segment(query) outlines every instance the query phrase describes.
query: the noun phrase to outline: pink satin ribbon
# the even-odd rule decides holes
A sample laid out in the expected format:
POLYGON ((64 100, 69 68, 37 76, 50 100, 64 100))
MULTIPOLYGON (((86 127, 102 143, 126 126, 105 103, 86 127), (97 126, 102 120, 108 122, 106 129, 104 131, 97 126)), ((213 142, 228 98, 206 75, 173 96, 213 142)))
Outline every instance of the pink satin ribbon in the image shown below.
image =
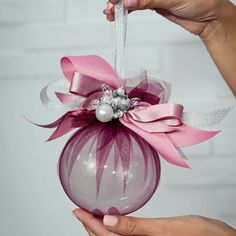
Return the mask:
MULTIPOLYGON (((121 123, 142 137, 146 141, 164 158, 170 163, 182 167, 189 168, 189 167, 182 157, 177 148, 185 147, 206 141, 216 135, 220 131, 207 131, 198 129, 187 125, 182 122, 183 106, 179 104, 163 104, 153 105, 142 102, 119 119, 121 123)), ((88 110, 93 110, 92 105, 93 101, 101 97, 101 85, 106 84, 115 89, 123 86, 122 82, 115 71, 105 60, 98 56, 73 56, 62 58, 61 63, 62 70, 65 76, 70 83, 70 90, 71 94, 65 94, 57 93, 57 96, 62 103, 73 100, 73 97, 82 96, 86 98, 85 102, 81 105, 83 109, 88 110)), ((51 136, 50 140, 54 139, 70 131, 74 126, 70 125, 71 119, 71 115, 80 117, 81 112, 66 113, 62 118, 55 122, 50 127, 58 126, 57 130, 58 131, 51 136)))

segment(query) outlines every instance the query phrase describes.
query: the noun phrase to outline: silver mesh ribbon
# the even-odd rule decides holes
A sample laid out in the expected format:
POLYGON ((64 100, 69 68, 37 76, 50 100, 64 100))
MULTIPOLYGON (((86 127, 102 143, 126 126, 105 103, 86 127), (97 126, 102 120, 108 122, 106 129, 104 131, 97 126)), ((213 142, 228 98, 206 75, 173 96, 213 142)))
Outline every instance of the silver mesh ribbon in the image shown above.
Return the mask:
POLYGON ((220 123, 229 112, 232 108, 233 107, 226 107, 228 108, 219 109, 207 112, 202 112, 196 113, 198 112, 184 113, 183 116, 183 122, 191 126, 198 128, 210 128, 220 123))
POLYGON ((50 83, 42 89, 40 93, 40 97, 42 104, 46 107, 51 110, 58 111, 63 111, 67 112, 68 111, 72 111, 76 109, 84 100, 84 98, 78 96, 76 99, 69 103, 64 104, 59 101, 55 94, 55 92, 59 92, 70 95, 69 88, 69 82, 65 80, 57 80, 50 83))
POLYGON ((115 64, 115 68, 118 74, 122 80, 125 78, 125 68, 124 63, 125 49, 126 35, 127 27, 128 11, 124 6, 124 0, 120 0, 115 6, 115 35, 116 39, 115 64))

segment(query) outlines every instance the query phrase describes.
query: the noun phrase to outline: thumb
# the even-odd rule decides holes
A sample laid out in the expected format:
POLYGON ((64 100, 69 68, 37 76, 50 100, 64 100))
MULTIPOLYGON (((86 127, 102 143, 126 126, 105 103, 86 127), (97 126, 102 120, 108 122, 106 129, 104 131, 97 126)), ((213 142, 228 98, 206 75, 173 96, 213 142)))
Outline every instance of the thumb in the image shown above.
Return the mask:
POLYGON ((183 4, 183 0, 146 0, 125 0, 125 7, 131 10, 136 10, 151 9, 151 10, 159 8, 166 9, 168 10, 174 7, 179 6, 182 2, 183 4))
POLYGON ((103 219, 103 223, 109 231, 116 233, 120 235, 153 235, 154 231, 156 236, 160 235, 162 235, 157 233, 161 231, 161 223, 160 225, 161 219, 160 222, 156 219, 148 219, 131 217, 123 216, 115 216, 105 215, 103 219))

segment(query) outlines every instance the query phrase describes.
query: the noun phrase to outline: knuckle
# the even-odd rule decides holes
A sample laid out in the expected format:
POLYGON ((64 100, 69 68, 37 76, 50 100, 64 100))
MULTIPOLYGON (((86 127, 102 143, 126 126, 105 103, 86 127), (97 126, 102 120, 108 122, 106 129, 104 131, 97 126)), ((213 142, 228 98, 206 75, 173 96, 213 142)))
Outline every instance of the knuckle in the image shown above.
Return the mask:
POLYGON ((135 231, 137 223, 136 225, 136 221, 134 217, 129 217, 129 218, 126 223, 125 230, 128 234, 131 234, 135 231))
MULTIPOLYGON (((108 232, 107 231, 106 236, 115 236, 118 235, 113 233, 113 232, 108 232)), ((104 236, 104 235, 103 234, 103 236, 104 236)))
POLYGON ((140 7, 144 9, 148 9, 152 8, 152 2, 154 1, 150 0, 145 0, 141 1, 141 5, 140 3, 141 6, 140 7))

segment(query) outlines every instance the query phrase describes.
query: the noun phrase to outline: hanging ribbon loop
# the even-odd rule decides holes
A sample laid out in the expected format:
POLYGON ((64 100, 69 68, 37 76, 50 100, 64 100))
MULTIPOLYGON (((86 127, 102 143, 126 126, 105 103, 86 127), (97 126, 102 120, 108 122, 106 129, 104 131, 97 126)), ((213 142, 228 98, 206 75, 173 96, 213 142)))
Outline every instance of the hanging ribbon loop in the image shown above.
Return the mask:
POLYGON ((124 67, 125 61, 125 47, 126 37, 127 27, 128 11, 124 6, 124 0, 120 0, 115 6, 115 36, 116 41, 115 58, 115 68, 118 74, 123 81, 125 78, 125 65, 124 67))

